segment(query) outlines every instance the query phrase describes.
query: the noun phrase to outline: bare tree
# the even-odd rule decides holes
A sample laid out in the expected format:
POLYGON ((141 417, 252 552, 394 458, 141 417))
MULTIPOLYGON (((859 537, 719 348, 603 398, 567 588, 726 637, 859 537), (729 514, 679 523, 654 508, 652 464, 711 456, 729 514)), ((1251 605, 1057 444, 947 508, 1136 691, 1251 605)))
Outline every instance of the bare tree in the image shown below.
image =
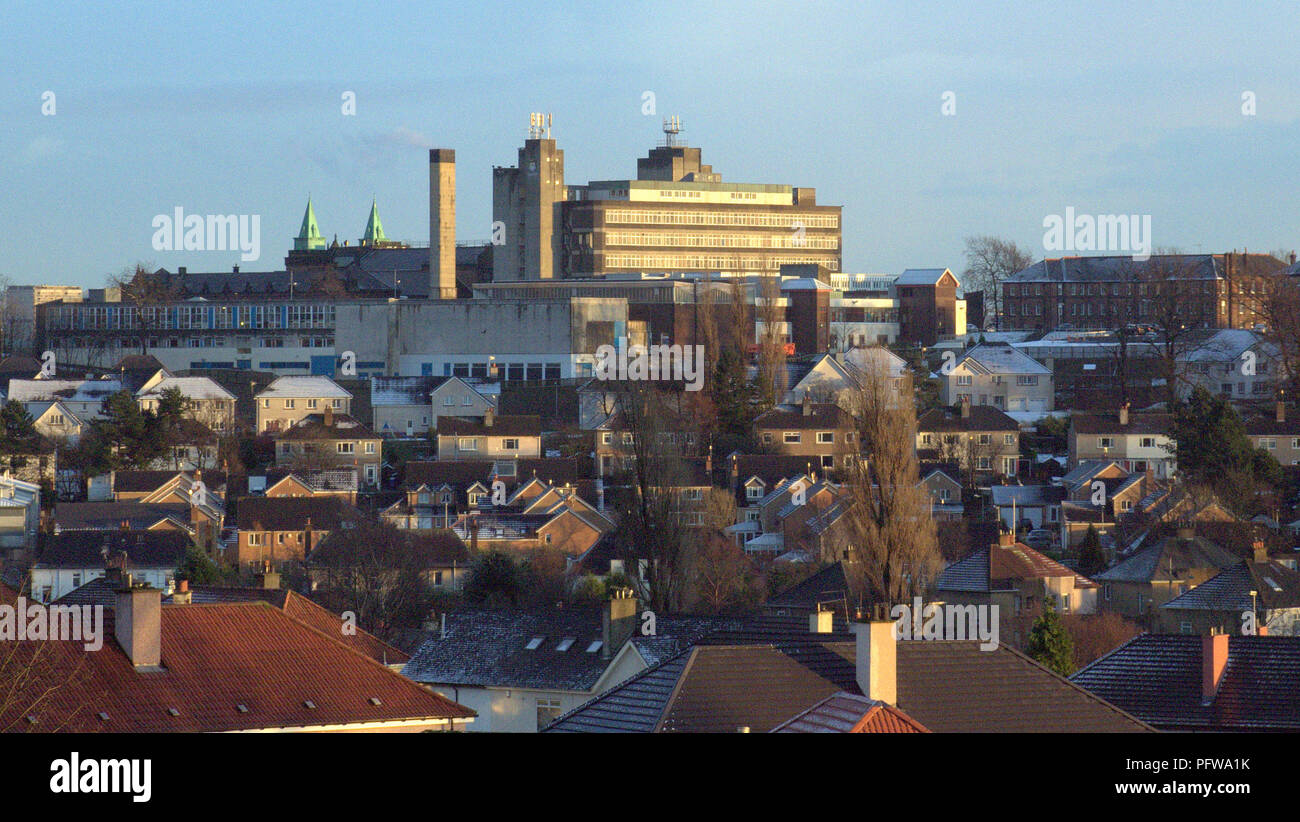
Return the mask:
POLYGON ((179 295, 179 289, 171 280, 170 276, 161 269, 154 270, 152 263, 140 262, 108 277, 108 287, 120 289, 122 303, 132 308, 125 321, 137 330, 141 354, 148 354, 148 338, 165 327, 165 315, 159 304, 175 300, 179 295))
POLYGON ((989 315, 1000 319, 1002 312, 1001 284, 1006 278, 1027 268, 1033 261, 1032 256, 1013 242, 996 237, 986 235, 967 237, 965 241, 966 268, 961 279, 966 290, 977 288, 983 293, 986 325, 989 315))
POLYGON ((1172 249, 1153 254, 1148 261, 1133 261, 1131 265, 1136 277, 1137 293, 1135 298, 1138 316, 1153 327, 1156 338, 1154 347, 1161 375, 1165 382, 1165 397, 1170 410, 1177 401, 1180 387, 1184 383, 1186 355, 1195 348, 1205 329, 1214 327, 1216 319, 1215 281, 1199 268, 1199 260, 1172 249))
POLYGON ((80 647, 74 651, 53 640, 0 642, 0 734, 23 731, 47 733, 65 730, 79 731, 77 720, 85 706, 84 701, 69 707, 64 695, 70 691, 78 692, 88 676, 85 656, 80 647))
POLYGON ((700 601, 710 613, 721 613, 739 604, 752 589, 749 578, 751 563, 742 550, 732 542, 718 533, 711 533, 698 544, 693 554, 692 571, 691 577, 700 601))
POLYGON ((849 506, 844 518, 850 538, 850 567, 861 583, 860 590, 889 605, 925 592, 938 570, 941 560, 929 494, 919 482, 916 452, 916 418, 909 378, 904 376, 901 396, 894 387, 894 378, 882 364, 865 363, 860 369, 856 387, 860 440, 870 451, 868 458, 851 461, 845 486, 849 506))

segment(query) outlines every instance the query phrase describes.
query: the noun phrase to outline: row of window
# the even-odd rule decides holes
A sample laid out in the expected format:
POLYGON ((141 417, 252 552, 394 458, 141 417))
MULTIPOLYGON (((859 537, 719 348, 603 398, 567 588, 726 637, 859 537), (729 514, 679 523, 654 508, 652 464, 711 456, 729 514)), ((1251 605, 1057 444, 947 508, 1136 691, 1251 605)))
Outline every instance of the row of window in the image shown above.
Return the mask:
POLYGON ((258 304, 218 305, 204 303, 192 305, 151 307, 78 305, 63 306, 53 310, 49 318, 55 329, 121 330, 138 329, 210 329, 265 328, 270 329, 327 328, 335 325, 336 311, 333 304, 298 304, 268 305, 258 304))
MULTIPOLYGON (((313 398, 304 399, 305 408, 309 410, 319 409, 320 400, 313 398)), ((297 400, 291 398, 281 400, 283 408, 287 410, 295 410, 297 400)), ((343 399, 339 398, 329 399, 330 407, 335 410, 339 410, 343 408, 343 399)), ((271 408, 272 398, 264 398, 262 401, 262 408, 267 409, 271 408)))
POLYGON ((645 270, 744 270, 748 271, 779 270, 780 266, 790 264, 820 264, 832 270, 838 269, 838 261, 823 256, 815 257, 792 257, 764 255, 712 255, 637 253, 611 253, 605 255, 605 267, 645 270))
POLYGON ((799 223, 808 228, 823 228, 834 229, 839 227, 839 216, 832 213, 761 213, 683 210, 645 210, 620 208, 605 210, 605 224, 713 225, 718 226, 745 226, 789 229, 792 224, 799 223))
POLYGON ((703 248, 795 248, 804 247, 834 250, 840 248, 839 237, 835 235, 805 235, 799 231, 800 225, 787 225, 785 232, 769 234, 746 233, 728 234, 682 232, 646 232, 612 231, 605 235, 605 247, 622 246, 684 247, 703 248))

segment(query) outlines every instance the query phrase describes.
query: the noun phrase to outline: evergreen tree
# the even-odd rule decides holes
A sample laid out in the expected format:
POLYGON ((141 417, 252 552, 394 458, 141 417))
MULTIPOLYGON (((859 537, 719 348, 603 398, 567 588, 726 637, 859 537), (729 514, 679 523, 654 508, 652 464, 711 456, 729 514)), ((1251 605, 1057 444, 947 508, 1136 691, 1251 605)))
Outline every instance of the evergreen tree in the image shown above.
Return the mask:
POLYGON ((13 471, 26 465, 26 459, 19 455, 33 452, 39 444, 40 436, 35 429, 33 420, 21 402, 10 400, 0 408, 0 463, 13 471))
POLYGON ((1107 566, 1107 561, 1100 542, 1099 536, 1094 526, 1090 524, 1080 547, 1078 571, 1085 576, 1092 576, 1104 570, 1107 566))
POLYGON ((493 549, 473 559, 463 593, 469 601, 493 606, 518 604, 524 593, 524 571, 507 553, 493 549))
POLYGON ((1026 652, 1032 658, 1049 669, 1064 677, 1070 676, 1075 670, 1074 664, 1073 641, 1056 611, 1054 599, 1049 598, 1044 604, 1042 612, 1032 625, 1026 652))

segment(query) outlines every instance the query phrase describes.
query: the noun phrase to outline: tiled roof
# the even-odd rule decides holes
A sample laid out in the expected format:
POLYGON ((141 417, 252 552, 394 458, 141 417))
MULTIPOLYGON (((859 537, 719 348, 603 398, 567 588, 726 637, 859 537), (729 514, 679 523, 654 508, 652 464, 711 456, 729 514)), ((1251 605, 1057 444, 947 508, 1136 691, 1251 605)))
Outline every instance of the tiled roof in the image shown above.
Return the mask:
POLYGON ((373 376, 370 381, 371 393, 371 403, 372 407, 399 405, 429 405, 431 392, 439 385, 452 378, 444 376, 373 376))
POLYGON ((816 429, 831 430, 845 429, 856 430, 856 423, 852 417, 839 406, 833 403, 809 403, 809 413, 805 415, 801 406, 782 407, 778 406, 758 416, 754 421, 753 426, 755 430, 775 429, 796 430, 816 429))
POLYGON ((467 418, 439 416, 437 430, 438 436, 518 436, 539 437, 541 433, 540 417, 533 415, 495 415, 491 426, 486 425, 484 420, 467 418))
POLYGON ((238 501, 238 530, 289 531, 304 530, 309 517, 314 530, 334 531, 343 522, 357 522, 361 520, 361 512, 353 506, 334 496, 313 497, 248 497, 238 501))
POLYGON ((1071 416, 1071 434, 1140 434, 1167 435, 1171 428, 1173 420, 1171 415, 1164 413, 1130 413, 1127 425, 1120 425, 1118 412, 1104 412, 1100 413, 1081 413, 1071 416))
POLYGON ((948 270, 944 268, 931 268, 927 269, 907 269, 895 279, 895 285, 937 285, 939 281, 948 270))
MULTIPOLYGON (((164 605, 161 612, 161 667, 156 672, 136 671, 113 638, 111 620, 106 620, 104 645, 100 651, 87 652, 80 641, 43 643, 51 666, 50 682, 61 684, 33 714, 32 729, 121 732, 207 732, 329 726, 362 723, 467 719, 475 715, 471 710, 418 686, 344 644, 264 602, 212 605, 164 605)), ((28 724, 17 717, 0 715, 0 727, 14 720, 28 724)))
POLYGON ((144 530, 163 520, 171 520, 179 526, 190 527, 190 506, 183 503, 142 503, 130 501, 113 502, 57 503, 54 518, 58 530, 119 530, 123 521, 127 522, 132 530, 144 530))
POLYGON ((1019 425, 1013 418, 993 406, 981 405, 972 405, 969 410, 970 418, 962 418, 959 408, 940 407, 930 409, 918 419, 917 430, 924 432, 1012 431, 1019 431, 1019 425))
MULTIPOLYGON (((155 491, 179 475, 183 474, 188 477, 193 477, 194 472, 142 470, 116 471, 113 477, 113 490, 117 492, 134 493, 155 491)), ((218 489, 226 483, 226 476, 222 471, 203 471, 200 478, 209 489, 218 489)))
POLYGON ((178 389, 184 397, 195 400, 221 400, 232 401, 236 399, 234 395, 209 378, 203 377, 168 377, 146 390, 142 390, 136 394, 138 398, 159 398, 164 391, 171 389, 178 389))
MULTIPOLYGON (((769 612, 782 609, 815 610, 819 604, 846 604, 850 607, 856 604, 856 596, 852 593, 842 561, 835 563, 773 596, 764 603, 764 608, 769 612)), ((806 623, 801 627, 806 630, 806 623)))
POLYGON ((1073 682, 1157 727, 1170 730, 1208 729, 1233 731, 1300 730, 1300 636, 1228 636, 1228 660, 1214 698, 1207 704, 1202 697, 1203 637, 1172 634, 1141 634, 1073 675, 1073 682))
POLYGON ((1203 538, 1198 537, 1188 540, 1173 536, 1142 550, 1094 577, 1099 582, 1127 582, 1146 583, 1154 581, 1171 582, 1185 580, 1194 569, 1215 568, 1228 568, 1242 561, 1240 557, 1203 538))
POLYGON ((929 733, 927 729, 900 710, 884 702, 871 700, 863 696, 841 691, 830 696, 773 729, 772 733, 929 733))
POLYGON ((124 551, 129 561, 124 567, 175 568, 183 562, 185 551, 191 544, 190 536, 185 532, 173 530, 143 531, 65 531, 49 537, 37 560, 42 568, 105 568, 106 556, 124 551))
POLYGON ((940 591, 957 591, 987 593, 990 589, 989 564, 989 550, 985 548, 976 550, 946 567, 939 575, 936 582, 936 589, 940 591))
MULTIPOLYGON (((556 732, 734 732, 741 727, 764 733, 840 691, 858 695, 855 642, 807 635, 791 641, 759 640, 757 644, 732 644, 729 635, 719 632, 684 653, 638 675, 562 717, 546 730, 556 732)), ((978 641, 906 641, 898 643, 898 709, 934 732, 1137 732, 1150 730, 1148 726, 1003 644, 993 651, 980 651, 978 641)))
POLYGON ((323 414, 308 414, 285 430, 273 435, 273 439, 280 441, 298 441, 376 439, 377 435, 358 420, 346 414, 332 414, 332 424, 326 426, 323 414))
POLYGON ((102 402, 112 395, 123 390, 123 384, 117 379, 73 380, 52 379, 28 380, 14 379, 10 381, 8 388, 8 399, 12 401, 29 402, 39 401, 92 402, 102 402))

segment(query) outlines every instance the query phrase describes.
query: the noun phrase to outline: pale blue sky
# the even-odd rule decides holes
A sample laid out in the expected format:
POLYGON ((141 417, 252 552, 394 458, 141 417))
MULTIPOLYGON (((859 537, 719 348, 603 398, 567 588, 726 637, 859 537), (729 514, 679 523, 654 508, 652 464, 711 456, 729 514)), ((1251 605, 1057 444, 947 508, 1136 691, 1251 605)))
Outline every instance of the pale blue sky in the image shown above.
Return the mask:
POLYGON ((843 204, 845 270, 896 273, 909 266, 962 266, 963 237, 979 232, 1007 236, 1042 254, 1043 216, 1065 212, 1151 214, 1155 246, 1205 250, 1300 248, 1300 51, 1294 47, 1300 3, 1272 3, 832 3, 658 2, 646 3, 353 3, 267 4, 252 13, 227 3, 107 4, 90 13, 34 4, 5 5, 6 46, 0 54, 0 272, 16 281, 102 286, 106 275, 137 261, 218 271, 238 262, 238 252, 155 252, 151 218, 180 206, 188 212, 261 214, 263 256, 244 270, 280 269, 310 191, 323 233, 356 241, 375 195, 389 237, 425 241, 428 233, 426 146, 457 149, 459 240, 489 237, 491 165, 513 165, 531 110, 552 112, 570 183, 635 176, 635 160, 659 139, 661 118, 675 113, 723 180, 815 186, 821 203, 843 204), (357 95, 357 117, 342 117, 340 95, 348 89, 357 95), (941 116, 941 94, 956 93, 956 116, 941 116), (642 116, 642 92, 656 93, 657 114, 642 116), (1257 115, 1242 115, 1242 92, 1255 92, 1257 115), (56 92, 56 115, 40 113, 45 90, 56 92))

